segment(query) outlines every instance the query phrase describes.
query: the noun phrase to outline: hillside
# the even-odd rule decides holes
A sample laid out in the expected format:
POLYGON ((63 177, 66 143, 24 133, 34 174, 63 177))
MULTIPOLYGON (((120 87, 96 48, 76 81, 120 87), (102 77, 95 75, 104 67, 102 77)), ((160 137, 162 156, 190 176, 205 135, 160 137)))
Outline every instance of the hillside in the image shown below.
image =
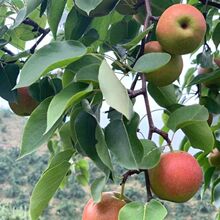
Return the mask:
MULTIPOLYGON (((22 160, 16 161, 20 150, 18 148, 21 138, 22 131, 26 120, 25 118, 18 117, 6 110, 2 110, 0 113, 0 151, 1 149, 0 159, 0 220, 27 220, 28 216, 27 212, 30 195, 34 185, 47 165, 47 161, 49 156, 44 147, 40 154, 36 153, 26 157, 22 160)), ((52 219, 57 220, 72 220, 74 215, 74 220, 80 220, 83 207, 89 197, 88 188, 83 188, 77 184, 76 178, 72 175, 71 175, 67 184, 66 188, 57 192, 55 197, 51 202, 48 208, 41 219, 44 220, 52 219)), ((166 220, 214 220, 217 211, 214 206, 209 204, 209 193, 205 197, 206 199, 201 203, 199 193, 196 198, 185 204, 177 204, 166 202, 165 203, 170 213, 166 220)), ((137 200, 143 199, 144 202, 145 189, 143 176, 129 178, 126 188, 126 195, 132 199, 137 200)), ((99 175, 99 171, 90 163, 91 174, 90 179, 92 180, 99 175)), ((118 186, 110 184, 107 189, 117 190, 118 186)), ((120 169, 116 167, 118 173, 120 173, 120 169)))

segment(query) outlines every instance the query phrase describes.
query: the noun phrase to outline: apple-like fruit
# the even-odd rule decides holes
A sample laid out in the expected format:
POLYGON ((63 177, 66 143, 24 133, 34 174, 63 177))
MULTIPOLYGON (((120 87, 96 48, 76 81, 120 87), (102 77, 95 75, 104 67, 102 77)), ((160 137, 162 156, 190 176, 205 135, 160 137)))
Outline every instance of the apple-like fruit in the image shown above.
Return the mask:
POLYGON ((219 169, 220 167, 220 151, 216 148, 215 147, 211 153, 210 152, 208 159, 209 157, 209 161, 210 165, 219 169))
POLYGON ((162 45, 163 49, 172 54, 176 54, 178 55, 190 53, 194 51, 202 42, 204 38, 206 31, 206 22, 202 13, 198 9, 191 5, 187 4, 174 4, 165 10, 161 16, 158 22, 156 29, 156 33, 157 39, 160 43, 162 45))
POLYGON ((98 203, 94 203, 93 199, 90 199, 84 208, 82 218, 82 220, 118 220, 118 217, 120 209, 126 204, 126 201, 119 198, 120 197, 118 193, 112 192, 103 192, 102 195, 101 201, 98 203))
POLYGON ((38 100, 37 102, 33 97, 32 98, 29 92, 28 87, 17 88, 17 102, 12 103, 10 102, 9 101, 9 105, 12 111, 16 114, 20 116, 29 116, 33 111, 39 104, 38 100))
MULTIPOLYGON (((220 87, 220 76, 219 78, 213 79, 203 83, 204 85, 205 86, 209 88, 215 88, 213 87, 217 88, 220 87)), ((198 74, 207 74, 213 72, 213 69, 212 68, 208 68, 198 67, 198 74)))
MULTIPOLYGON (((119 0, 103 0, 94 10, 90 11, 89 16, 90 17, 97 17, 104 16, 110 13, 114 7, 115 7, 119 0)), ((87 16, 89 15, 84 11, 80 9, 77 5, 77 3, 75 3, 75 5, 78 11, 84 15, 87 16)), ((76 2, 76 0, 73 1, 76 2)))
POLYGON ((203 179, 203 175, 202 170, 197 161, 193 156, 186 152, 180 151, 174 151, 172 152, 165 153, 161 155, 161 160, 157 166, 149 170, 149 177, 152 190, 159 198, 170 201, 178 203, 185 202, 192 198, 194 194, 198 191, 201 185, 203 179))
MULTIPOLYGON (((164 66, 152 72, 144 74, 146 75, 146 77, 147 81, 152 82, 154 85, 159 86, 165 86, 170 84, 179 78, 183 68, 183 61, 181 56, 179 55, 171 55, 171 60, 164 66)), ((146 42, 144 50, 146 52, 144 53, 159 52, 165 52, 162 47, 158 41, 151 41, 147 43, 146 42)))

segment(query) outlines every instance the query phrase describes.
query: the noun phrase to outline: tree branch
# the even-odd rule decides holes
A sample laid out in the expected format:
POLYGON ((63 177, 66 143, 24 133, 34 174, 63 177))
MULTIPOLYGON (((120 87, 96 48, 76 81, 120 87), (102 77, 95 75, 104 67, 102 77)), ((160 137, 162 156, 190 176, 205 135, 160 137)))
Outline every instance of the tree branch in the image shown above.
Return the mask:
POLYGON ((1 48, 1 50, 12 56, 16 55, 15 54, 7 48, 6 47, 2 47, 4 48, 1 48))
POLYGON ((41 36, 37 41, 30 49, 30 53, 33 54, 34 53, 36 48, 39 44, 46 36, 50 31, 49 27, 48 29, 45 29, 41 36))
POLYGON ((40 34, 44 34, 46 31, 46 29, 40 27, 36 22, 29 18, 26 18, 22 23, 33 27, 33 30, 31 31, 35 32, 39 32, 40 34))
MULTIPOLYGON (((207 4, 210 6, 216 7, 216 8, 220 9, 220 3, 215 2, 211 1, 208 1, 207 4)), ((206 1, 207 0, 199 0, 202 4, 206 5, 206 1)))

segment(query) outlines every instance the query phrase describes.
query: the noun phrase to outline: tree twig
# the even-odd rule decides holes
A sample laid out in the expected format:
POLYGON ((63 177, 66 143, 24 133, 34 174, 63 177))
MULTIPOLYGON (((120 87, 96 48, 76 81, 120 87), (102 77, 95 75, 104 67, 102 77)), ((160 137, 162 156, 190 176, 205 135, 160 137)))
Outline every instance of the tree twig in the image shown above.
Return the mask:
POLYGON ((36 48, 39 44, 46 36, 50 31, 49 27, 48 29, 45 29, 43 34, 42 32, 42 34, 37 41, 30 49, 30 53, 33 54, 34 53, 36 48))
POLYGON ((1 48, 2 51, 7 53, 8 54, 12 56, 16 55, 15 54, 7 48, 5 47, 1 48))
MULTIPOLYGON (((208 1, 207 4, 210 6, 216 7, 216 8, 220 9, 220 3, 215 2, 211 1, 208 1)), ((206 4, 206 1, 207 0, 199 0, 202 4, 206 4)))

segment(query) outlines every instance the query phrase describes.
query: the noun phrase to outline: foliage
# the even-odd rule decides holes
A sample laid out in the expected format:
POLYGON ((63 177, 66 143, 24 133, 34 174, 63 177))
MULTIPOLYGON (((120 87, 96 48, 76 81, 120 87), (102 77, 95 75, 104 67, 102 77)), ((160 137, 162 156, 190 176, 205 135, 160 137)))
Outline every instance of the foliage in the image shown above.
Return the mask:
MULTIPOLYGON (((192 66, 183 77, 183 81, 179 80, 163 87, 159 87, 148 81, 148 74, 168 65, 173 55, 165 52, 143 54, 145 42, 156 40, 158 19, 167 8, 181 1, 117 0, 67 0, 63 1, 47 0, 0 0, 1 15, 0 22, 0 96, 11 104, 18 101, 17 89, 27 87, 31 97, 39 103, 28 119, 24 130, 19 157, 20 161, 29 158, 36 162, 35 158, 26 156, 40 149, 43 144, 47 144, 49 155, 45 166, 26 178, 35 185, 31 195, 29 211, 32 220, 38 219, 44 212, 58 189, 63 188, 73 180, 78 183, 76 192, 83 186, 90 186, 92 196, 96 202, 100 201, 105 185, 111 181, 122 185, 122 193, 129 176, 135 173, 146 173, 147 200, 140 203, 139 198, 124 207, 120 215, 120 220, 134 215, 137 208, 141 210, 140 217, 154 218, 155 213, 159 214, 156 220, 164 219, 167 214, 165 207, 159 199, 152 200, 147 170, 157 165, 160 161, 160 155, 164 150, 176 148, 185 151, 194 149, 198 152, 195 156, 204 172, 204 183, 202 187, 202 197, 209 188, 211 192, 210 201, 219 208, 219 197, 220 181, 217 171, 208 163, 208 156, 214 147, 219 148, 219 111, 220 107, 219 94, 219 39, 220 27, 219 12, 220 4, 216 1, 188 0, 187 4, 195 5, 196 10, 207 25, 207 32, 201 24, 205 36, 202 42, 198 41, 195 35, 192 41, 174 45, 178 49, 198 48, 189 55, 192 66), (163 110, 163 129, 157 128, 152 118, 150 96, 163 110), (139 137, 141 118, 140 109, 145 109, 149 127, 148 137, 139 137), (174 146, 170 135, 174 135, 180 128, 184 136, 180 146, 174 146), (89 168, 88 157, 99 170, 95 178, 88 178, 94 174, 89 168), (211 68, 211 74, 197 74, 196 67, 211 68), (213 126, 209 126, 207 121, 210 114, 215 114, 213 126), (153 134, 159 134, 160 142, 152 141, 153 134), (143 96, 144 101, 139 104, 137 96, 143 96), (187 101, 193 98, 197 101, 193 104, 187 101), (139 78, 143 84, 137 89, 139 78), (107 105, 109 109, 103 113, 103 107, 107 105), (43 41, 50 35, 49 43, 43 41), (120 8, 124 3, 125 11, 120 8), (195 42, 197 46, 190 44, 195 42), (103 114, 107 119, 103 120, 103 114)), ((14 176, 9 171, 5 165, 0 181, 10 177, 14 185, 25 186, 25 179, 17 180, 15 177, 30 170, 32 166, 21 167, 14 176)), ((9 197, 19 196, 19 188, 14 186, 12 190, 5 191, 9 197)), ((15 164, 11 154, 7 159, 2 159, 1 163, 8 160, 15 164)), ((184 30, 188 24, 185 20, 181 25, 184 30)), ((167 30, 176 29, 163 26, 167 30)), ((203 37, 203 32, 198 38, 203 37)), ((76 196, 84 196, 80 193, 76 196)))

